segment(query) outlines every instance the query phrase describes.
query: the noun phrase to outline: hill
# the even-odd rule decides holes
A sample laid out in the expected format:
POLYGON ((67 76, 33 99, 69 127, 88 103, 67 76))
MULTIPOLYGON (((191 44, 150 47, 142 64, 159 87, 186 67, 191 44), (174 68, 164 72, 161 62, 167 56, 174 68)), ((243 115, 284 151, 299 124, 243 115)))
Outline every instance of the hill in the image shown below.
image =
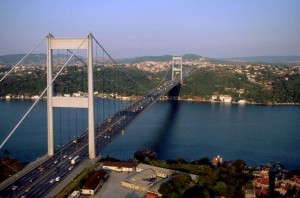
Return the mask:
MULTIPOLYGON (((174 55, 164 55, 160 56, 144 56, 131 58, 121 59, 120 58, 119 62, 126 63, 136 63, 148 61, 172 61, 172 59, 174 55)), ((183 57, 181 58, 188 60, 194 60, 199 59, 204 57, 199 55, 193 54, 186 54, 181 56, 183 57)))
MULTIPOLYGON (((0 64, 5 65, 13 65, 15 64, 22 59, 25 55, 26 54, 9 54, 11 55, 6 55, 0 56, 0 64)), ((35 63, 43 61, 47 60, 46 59, 46 54, 30 54, 25 60, 25 64, 31 63, 35 63)))
MULTIPOLYGON (((14 65, 20 61, 26 54, 9 54, 11 55, 6 55, 0 56, 0 65, 6 65, 11 66, 9 65, 14 65)), ((46 54, 29 54, 24 60, 22 63, 23 64, 37 64, 46 62, 47 59, 46 54)), ((53 54, 54 61, 56 61, 57 58, 68 58, 68 56, 64 54, 53 54)))
MULTIPOLYGON (((199 55, 190 53, 190 54, 181 55, 184 60, 198 60, 202 58, 212 63, 219 64, 234 64, 232 65, 238 64, 257 63, 280 64, 300 64, 300 56, 262 56, 240 57, 230 58, 216 59, 204 57, 199 55)), ((164 55, 160 56, 143 56, 131 58, 119 59, 116 61, 119 63, 136 63, 148 61, 172 61, 173 55, 164 55)), ((0 65, 14 65, 23 58, 26 54, 12 54, 0 56, 0 65)), ((30 54, 25 60, 22 64, 35 64, 42 63, 46 61, 46 54, 30 54)), ((63 54, 53 54, 54 60, 58 58, 67 58, 67 55, 63 54)), ((76 61, 74 58, 72 61, 76 61)))

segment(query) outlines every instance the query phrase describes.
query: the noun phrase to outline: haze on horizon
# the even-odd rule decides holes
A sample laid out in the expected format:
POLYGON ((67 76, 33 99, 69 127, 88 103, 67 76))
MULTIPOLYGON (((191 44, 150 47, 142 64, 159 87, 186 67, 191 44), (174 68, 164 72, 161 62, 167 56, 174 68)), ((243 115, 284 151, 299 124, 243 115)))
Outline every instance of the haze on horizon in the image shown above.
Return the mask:
POLYGON ((0 5, 0 55, 26 53, 50 32, 56 37, 84 37, 91 31, 95 37, 114 58, 128 58, 147 55, 182 55, 188 53, 193 53, 214 58, 223 58, 249 56, 259 56, 270 55, 274 56, 289 55, 300 55, 300 11, 300 0, 253 0, 249 1, 197 0, 165 0, 161 1, 157 0, 147 1, 130 0, 126 1, 68 0, 61 1, 55 0, 46 0, 42 1, 32 0, 1 0, 0 5))

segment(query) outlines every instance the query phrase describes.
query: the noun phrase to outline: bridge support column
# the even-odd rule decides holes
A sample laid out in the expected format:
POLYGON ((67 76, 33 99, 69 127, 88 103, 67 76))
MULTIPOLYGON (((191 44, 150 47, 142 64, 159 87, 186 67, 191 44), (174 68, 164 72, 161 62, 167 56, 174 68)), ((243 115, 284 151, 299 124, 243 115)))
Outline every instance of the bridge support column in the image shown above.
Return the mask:
POLYGON ((180 56, 175 56, 173 57, 172 72, 172 80, 174 80, 176 78, 180 78, 181 84, 183 83, 182 72, 182 57, 180 56))
POLYGON ((93 78, 93 53, 92 48, 93 50, 92 41, 92 36, 90 33, 88 36, 88 135, 89 153, 89 157, 90 159, 94 159, 96 157, 95 144, 95 133, 94 114, 94 97, 93 78))
POLYGON ((52 56, 51 39, 54 37, 50 34, 48 34, 47 39, 48 39, 47 54, 47 84, 48 88, 47 93, 47 118, 48 138, 48 155, 51 156, 54 154, 54 139, 53 120, 53 110, 52 101, 53 91, 52 80, 53 76, 52 63, 52 56))
POLYGON ((47 104, 48 138, 48 155, 51 156, 54 154, 54 141, 53 118, 53 107, 79 108, 88 108, 88 130, 89 158, 93 160, 96 156, 95 141, 95 135, 94 112, 94 104, 93 71, 93 48, 92 43, 93 37, 91 33, 85 38, 55 38, 50 34, 48 35, 47 60, 47 84, 48 88, 47 93, 47 104), (52 50, 54 49, 62 49, 66 50, 75 49, 75 50, 82 49, 87 49, 88 71, 88 98, 61 97, 53 97, 53 88, 52 84, 53 78, 52 50))

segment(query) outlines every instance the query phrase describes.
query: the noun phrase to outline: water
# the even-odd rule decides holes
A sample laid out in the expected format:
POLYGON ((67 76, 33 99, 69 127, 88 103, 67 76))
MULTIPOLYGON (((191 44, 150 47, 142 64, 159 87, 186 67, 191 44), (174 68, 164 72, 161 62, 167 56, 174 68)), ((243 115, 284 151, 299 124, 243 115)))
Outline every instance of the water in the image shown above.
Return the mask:
MULTIPOLYGON (((300 106, 266 106, 248 105, 244 106, 209 103, 199 103, 166 101, 156 103, 132 123, 125 131, 124 136, 119 136, 100 154, 122 159, 128 159, 133 157, 135 151, 145 149, 151 149, 156 151, 160 159, 173 159, 180 157, 189 160, 195 160, 205 157, 211 158, 216 155, 220 155, 226 160, 242 159, 250 165, 255 166, 269 162, 281 161, 289 169, 300 168, 300 121, 300 106)), ((23 161, 30 161, 45 153, 47 148, 46 137, 46 102, 42 101, 37 107, 34 112, 16 132, 4 147, 10 151, 11 155, 23 161)), ((87 125, 86 114, 83 110, 67 109, 55 111, 56 121, 55 138, 56 146, 63 145, 73 137, 85 130, 87 125), (71 121, 74 128, 69 127, 71 121), (75 130, 75 124, 79 129, 75 130)), ((10 101, 0 100, 0 141, 16 121, 23 111, 29 107, 32 101, 10 101)), ((103 119, 109 111, 113 111, 114 108, 110 100, 104 100, 98 109, 104 109, 105 113, 97 113, 97 120, 103 119)))

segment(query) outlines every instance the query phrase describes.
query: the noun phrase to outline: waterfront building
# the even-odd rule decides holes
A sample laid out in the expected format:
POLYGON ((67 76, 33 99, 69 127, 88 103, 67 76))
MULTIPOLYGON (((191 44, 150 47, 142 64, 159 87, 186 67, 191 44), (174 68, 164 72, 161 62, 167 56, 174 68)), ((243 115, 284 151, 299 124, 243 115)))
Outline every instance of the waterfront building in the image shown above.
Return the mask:
POLYGON ((134 171, 134 164, 131 162, 114 162, 106 161, 104 162, 103 163, 103 169, 107 170, 111 170, 119 172, 130 172, 134 171))

